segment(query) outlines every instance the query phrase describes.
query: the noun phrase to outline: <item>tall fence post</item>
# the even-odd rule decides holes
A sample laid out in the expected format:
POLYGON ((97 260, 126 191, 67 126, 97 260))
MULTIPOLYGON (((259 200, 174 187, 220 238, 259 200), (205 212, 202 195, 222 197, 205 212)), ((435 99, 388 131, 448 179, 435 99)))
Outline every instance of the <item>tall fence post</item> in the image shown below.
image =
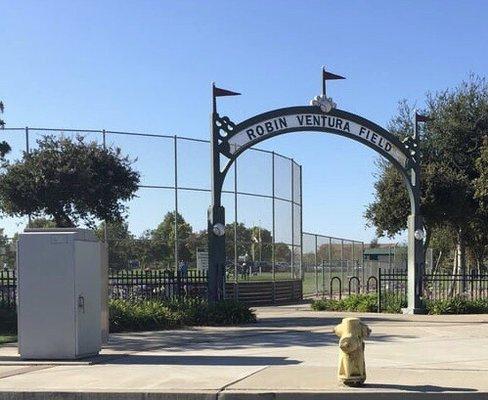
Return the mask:
POLYGON ((300 263, 300 278, 302 281, 302 292, 303 290, 304 273, 303 268, 303 211, 302 213, 303 207, 303 202, 302 179, 302 166, 297 164, 299 168, 299 174, 300 182, 299 180, 300 189, 299 187, 300 193, 299 197, 300 223, 300 263))
POLYGON ((326 293, 326 286, 325 269, 325 262, 326 262, 323 258, 321 263, 322 275, 322 297, 325 297, 326 293))
POLYGON ((272 152, 272 280, 274 283, 276 278, 275 275, 276 256, 275 245, 276 224, 275 219, 275 154, 276 153, 272 152))
MULTIPOLYGON (((29 132, 29 128, 27 127, 25 127, 25 150, 27 157, 30 153, 30 147, 29 132)), ((30 228, 31 224, 31 215, 29 212, 28 217, 28 222, 27 227, 30 228)))
POLYGON ((295 243, 294 238, 295 240, 294 211, 294 202, 293 204, 294 198, 294 161, 292 158, 290 161, 291 169, 290 167, 291 173, 291 236, 291 278, 294 279, 295 277, 295 268, 294 264, 295 260, 295 243))
POLYGON ((175 186, 174 193, 174 204, 175 208, 174 217, 174 251, 175 267, 175 271, 178 272, 178 260, 179 256, 178 251, 179 244, 178 243, 178 156, 177 141, 177 137, 175 134, 174 139, 174 188, 175 186))
MULTIPOLYGON (((239 301, 239 295, 238 272, 238 173, 237 160, 235 160, 234 165, 234 225, 233 229, 234 235, 234 273, 233 292, 233 296, 235 300, 239 301)), ((224 281, 223 285, 224 289, 224 297, 225 295, 226 285, 224 281)))
POLYGON ((317 235, 314 235, 314 244, 315 248, 314 255, 314 261, 315 277, 316 295, 317 298, 319 292, 318 287, 318 261, 317 244, 318 246, 317 239, 317 235))
MULTIPOLYGON (((333 238, 329 237, 329 241, 328 258, 328 267, 329 283, 332 279, 332 239, 333 238)), ((332 298, 330 291, 329 292, 329 297, 332 298)))
POLYGON ((378 301, 377 307, 378 313, 381 313, 382 311, 382 277, 381 268, 379 268, 378 271, 378 275, 377 294, 377 303, 378 301))
POLYGON ((346 274, 344 272, 344 240, 341 239, 340 255, 341 259, 340 263, 341 267, 341 281, 345 282, 345 278, 346 274))
MULTIPOLYGON (((238 276, 238 267, 237 269, 238 261, 238 230, 237 228, 238 220, 238 171, 237 164, 238 160, 235 160, 234 165, 234 282, 237 286, 238 276)), ((238 300, 238 297, 235 299, 238 300)))
MULTIPOLYGON (((108 221, 104 220, 103 227, 104 241, 107 245, 108 247, 108 231, 107 222, 108 221)), ((105 151, 106 147, 106 131, 104 128, 102 131, 102 142, 103 148, 105 151)), ((108 254, 108 251, 107 252, 108 254)))
POLYGON ((365 279, 365 271, 364 254, 364 242, 361 242, 361 258, 362 276, 362 280, 364 283, 365 279))
POLYGON ((473 300, 474 298, 474 285, 476 277, 476 272, 473 268, 471 271, 470 282, 470 300, 473 300))

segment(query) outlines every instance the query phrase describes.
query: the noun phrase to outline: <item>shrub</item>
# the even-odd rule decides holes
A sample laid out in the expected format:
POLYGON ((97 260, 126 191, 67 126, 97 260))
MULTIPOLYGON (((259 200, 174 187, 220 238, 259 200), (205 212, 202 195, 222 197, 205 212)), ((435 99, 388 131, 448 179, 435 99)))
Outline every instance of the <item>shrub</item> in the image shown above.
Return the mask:
POLYGON ((318 311, 346 311, 369 312, 377 312, 377 295, 373 294, 353 294, 341 300, 329 299, 312 300, 312 309, 318 311))
MULTIPOLYGON (((171 301, 153 300, 141 300, 137 301, 121 300, 109 300, 109 312, 110 332, 164 330, 178 328, 186 326, 220 326, 252 323, 256 321, 256 316, 250 308, 237 301, 228 300, 213 304, 196 300, 175 300, 171 301)), ((0 304, 0 334, 15 334, 17 330, 17 315, 15 307, 4 306, 0 304)))
POLYGON ((313 310, 318 311, 342 311, 339 306, 340 300, 322 298, 324 299, 312 300, 311 306, 313 310))
POLYGON ((428 314, 475 314, 488 313, 488 298, 482 299, 470 300, 459 297, 454 297, 450 299, 438 300, 430 300, 426 302, 426 307, 428 314))
MULTIPOLYGON (((377 294, 355 294, 341 300, 327 299, 321 299, 312 301, 312 309, 316 311, 342 311, 365 312, 377 312, 377 294)), ((426 300, 426 309, 428 314, 477 314, 488 313, 488 298, 482 299, 471 300, 458 297, 441 300, 426 300)), ((401 309, 407 306, 406 299, 402 296, 398 296, 393 293, 384 293, 384 297, 382 307, 382 312, 391 313, 401 313, 401 309)))
POLYGON ((389 313, 401 313, 403 308, 407 308, 407 301, 405 297, 394 293, 387 292, 382 295, 383 296, 382 307, 382 312, 389 313))
POLYGON ((253 311, 243 304, 237 301, 229 300, 207 306, 206 325, 214 326, 225 325, 232 325, 256 322, 256 317, 253 311))
POLYGON ((0 304, 0 334, 15 334, 17 331, 17 317, 16 308, 11 306, 5 305, 0 304))
POLYGON ((256 318, 254 312, 240 302, 228 300, 213 304, 194 300, 161 301, 157 300, 130 301, 126 300, 111 300, 109 304, 110 320, 110 332, 174 329, 185 326, 208 325, 216 326, 241 324, 255 322, 256 318))
POLYGON ((345 311, 369 312, 377 312, 377 295, 373 294, 356 294, 347 297, 343 300, 344 306, 345 311))

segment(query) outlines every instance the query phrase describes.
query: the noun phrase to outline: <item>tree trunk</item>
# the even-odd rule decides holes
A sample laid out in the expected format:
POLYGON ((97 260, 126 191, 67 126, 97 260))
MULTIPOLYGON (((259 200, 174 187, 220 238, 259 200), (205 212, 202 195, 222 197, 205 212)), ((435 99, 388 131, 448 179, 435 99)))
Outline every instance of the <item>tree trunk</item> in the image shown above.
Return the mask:
POLYGON ((462 293, 465 293, 467 288, 466 285, 467 268, 466 267, 466 245, 464 237, 464 232, 460 228, 458 236, 458 247, 459 249, 458 254, 459 258, 458 265, 460 270, 461 280, 461 289, 462 293))
POLYGON ((437 259, 437 261, 433 267, 432 271, 432 275, 436 275, 439 269, 441 262, 443 258, 443 251, 441 250, 437 259))
POLYGON ((448 298, 449 298, 453 297, 454 289, 455 291, 456 281, 455 276, 456 276, 458 269, 458 245, 456 245, 454 253, 453 263, 452 278, 451 286, 450 286, 448 294, 448 298))
POLYGON ((432 234, 431 229, 426 228, 426 236, 424 242, 423 249, 424 255, 424 259, 425 261, 426 257, 427 252, 430 242, 432 234))

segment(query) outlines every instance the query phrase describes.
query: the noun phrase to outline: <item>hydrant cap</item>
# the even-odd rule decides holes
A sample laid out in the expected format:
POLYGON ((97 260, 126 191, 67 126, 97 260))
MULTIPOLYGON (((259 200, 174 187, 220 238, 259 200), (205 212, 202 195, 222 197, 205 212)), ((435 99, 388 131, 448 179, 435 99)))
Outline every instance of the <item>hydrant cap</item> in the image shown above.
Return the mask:
POLYGON ((343 318, 342 322, 333 329, 334 333, 339 337, 343 336, 347 332, 351 333, 352 332, 360 332, 360 336, 364 338, 369 336, 372 330, 358 318, 343 318))

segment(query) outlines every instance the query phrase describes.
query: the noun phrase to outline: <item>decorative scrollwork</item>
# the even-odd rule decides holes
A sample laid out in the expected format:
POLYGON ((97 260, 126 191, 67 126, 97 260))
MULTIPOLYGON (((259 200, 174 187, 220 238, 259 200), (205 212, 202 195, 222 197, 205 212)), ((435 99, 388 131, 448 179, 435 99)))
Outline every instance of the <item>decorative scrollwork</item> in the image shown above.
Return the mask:
POLYGON ((235 130, 236 124, 230 120, 228 116, 221 117, 218 114, 215 120, 215 124, 218 131, 219 137, 222 140, 227 138, 233 134, 235 130))
POLYGON ((417 140, 410 136, 406 136, 402 141, 405 150, 410 157, 413 162, 418 163, 419 157, 419 145, 418 140, 417 140))
POLYGON ((337 106, 335 102, 333 102, 332 98, 327 98, 326 96, 320 95, 309 101, 311 106, 316 106, 320 108, 322 112, 327 113, 329 112, 337 106))

